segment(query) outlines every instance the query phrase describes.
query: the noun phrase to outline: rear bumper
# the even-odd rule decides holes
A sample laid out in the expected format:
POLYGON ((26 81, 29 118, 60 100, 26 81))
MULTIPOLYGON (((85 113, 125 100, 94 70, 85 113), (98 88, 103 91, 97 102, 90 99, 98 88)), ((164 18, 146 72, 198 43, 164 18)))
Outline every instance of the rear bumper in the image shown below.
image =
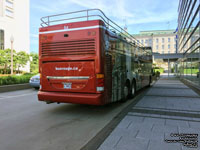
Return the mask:
POLYGON ((72 103, 81 104, 98 105, 103 105, 104 103, 104 98, 103 94, 90 94, 76 93, 72 93, 56 92, 51 92, 39 91, 38 94, 38 100, 41 101, 55 102, 66 103, 72 103))

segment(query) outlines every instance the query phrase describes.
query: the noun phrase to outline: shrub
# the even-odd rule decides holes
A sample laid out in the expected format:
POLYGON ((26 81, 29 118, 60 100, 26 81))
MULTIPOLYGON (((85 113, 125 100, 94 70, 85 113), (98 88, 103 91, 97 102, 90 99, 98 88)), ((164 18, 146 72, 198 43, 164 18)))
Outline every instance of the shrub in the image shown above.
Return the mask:
POLYGON ((156 71, 156 77, 160 77, 160 72, 158 71, 156 71))
POLYGON ((27 74, 23 75, 19 75, 5 76, 1 76, 0 79, 0 85, 6 85, 17 84, 28 83, 30 79, 33 75, 34 74, 27 74))
POLYGON ((157 71, 161 73, 165 72, 164 71, 164 69, 163 68, 159 68, 157 67, 153 69, 155 70, 153 71, 157 72, 157 71))

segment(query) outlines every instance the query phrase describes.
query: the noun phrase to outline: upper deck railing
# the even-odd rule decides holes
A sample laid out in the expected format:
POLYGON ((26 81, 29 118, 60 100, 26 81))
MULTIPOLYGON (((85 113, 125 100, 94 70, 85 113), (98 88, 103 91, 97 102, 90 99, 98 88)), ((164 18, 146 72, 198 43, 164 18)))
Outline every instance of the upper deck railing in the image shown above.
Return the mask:
POLYGON ((143 47, 143 44, 136 40, 136 38, 134 37, 125 30, 118 25, 110 19, 104 14, 102 10, 98 9, 88 9, 86 10, 76 11, 72 12, 59 14, 48 16, 42 17, 41 20, 41 26, 44 27, 52 25, 58 24, 58 22, 63 23, 70 20, 71 21, 75 21, 73 22, 80 21, 85 21, 97 19, 101 19, 105 24, 107 28, 116 33, 117 33, 125 38, 129 41, 132 42, 137 45, 141 47, 143 47), (71 18, 70 15, 73 15, 71 18))

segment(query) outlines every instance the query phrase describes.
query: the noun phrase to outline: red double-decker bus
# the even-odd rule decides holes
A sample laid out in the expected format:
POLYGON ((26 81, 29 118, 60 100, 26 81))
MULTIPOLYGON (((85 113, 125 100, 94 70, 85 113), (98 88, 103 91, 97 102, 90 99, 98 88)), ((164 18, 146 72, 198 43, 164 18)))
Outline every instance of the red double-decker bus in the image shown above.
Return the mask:
POLYGON ((103 105, 109 103, 127 99, 135 95, 136 91, 146 86, 150 85, 151 81, 152 55, 151 47, 144 47, 139 43, 128 33, 115 23, 105 16, 105 15, 100 9, 89 9, 91 10, 86 10, 62 14, 44 17, 42 19, 42 26, 39 30, 39 70, 41 75, 40 82, 41 86, 38 94, 38 98, 40 101, 63 103, 73 103, 97 105, 103 105))

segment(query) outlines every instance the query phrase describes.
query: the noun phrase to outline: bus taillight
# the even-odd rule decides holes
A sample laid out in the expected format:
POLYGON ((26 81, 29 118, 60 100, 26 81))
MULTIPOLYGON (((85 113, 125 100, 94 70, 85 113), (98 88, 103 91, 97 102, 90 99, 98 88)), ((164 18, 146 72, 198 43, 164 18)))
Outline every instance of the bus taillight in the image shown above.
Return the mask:
POLYGON ((104 74, 96 74, 97 84, 96 91, 98 92, 100 92, 104 91, 104 74))

